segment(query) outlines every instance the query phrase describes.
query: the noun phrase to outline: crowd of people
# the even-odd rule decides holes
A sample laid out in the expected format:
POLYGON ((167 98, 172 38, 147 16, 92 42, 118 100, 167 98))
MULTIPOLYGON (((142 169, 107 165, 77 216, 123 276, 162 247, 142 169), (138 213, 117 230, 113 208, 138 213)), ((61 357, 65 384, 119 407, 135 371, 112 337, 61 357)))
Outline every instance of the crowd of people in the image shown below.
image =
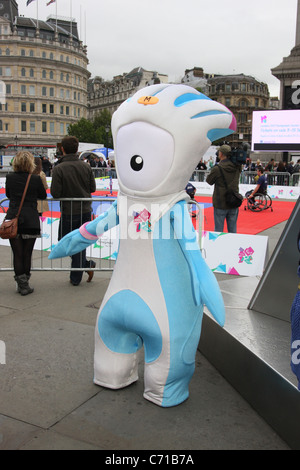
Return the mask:
MULTIPOLYGON (((257 169, 261 166, 264 170, 264 172, 267 176, 268 184, 273 185, 288 186, 291 180, 294 185, 298 185, 300 173, 300 158, 296 163, 293 161, 288 162, 281 161, 277 162, 272 158, 265 166, 258 158, 255 163, 250 157, 248 157, 245 164, 241 168, 241 177, 240 182, 244 184, 252 184, 256 183, 257 177, 257 169), (290 178, 291 175, 294 175, 292 181, 290 178)), ((195 173, 191 179, 193 181, 206 181, 206 173, 216 164, 211 157, 208 161, 203 161, 202 158, 195 169, 195 173)))
MULTIPOLYGON (((104 157, 91 153, 85 155, 82 161, 88 164, 93 170, 95 177, 112 176, 112 178, 116 178, 116 173, 114 160, 108 158, 107 161, 104 157), (108 170, 106 171, 100 171, 102 170, 108 170)), ((62 156, 59 151, 55 156, 54 161, 51 163, 48 157, 42 156, 35 157, 41 159, 42 170, 44 174, 48 177, 52 176, 52 172, 56 165, 60 163, 62 156)))
POLYGON ((293 160, 289 162, 281 161, 277 162, 272 158, 264 167, 259 159, 254 163, 249 156, 243 169, 242 179, 242 183, 246 184, 252 182, 253 174, 248 174, 251 172, 256 172, 258 167, 262 167, 264 171, 267 176, 268 184, 273 185, 287 186, 290 182, 290 175, 295 175, 293 179, 293 184, 297 185, 299 181, 299 175, 297 175, 300 171, 300 158, 295 164, 293 160))

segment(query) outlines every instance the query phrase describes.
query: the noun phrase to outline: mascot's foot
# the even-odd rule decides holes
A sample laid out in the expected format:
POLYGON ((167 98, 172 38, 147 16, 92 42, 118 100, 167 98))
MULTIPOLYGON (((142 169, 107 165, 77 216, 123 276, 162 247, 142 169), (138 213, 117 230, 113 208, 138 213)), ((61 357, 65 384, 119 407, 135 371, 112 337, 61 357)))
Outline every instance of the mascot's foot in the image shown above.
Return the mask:
MULTIPOLYGON (((92 281, 94 275, 94 271, 90 271, 86 270, 85 272, 89 275, 88 276, 87 282, 91 282, 91 279, 92 281)), ((94 268, 96 267, 96 263, 94 261, 90 261, 90 268, 94 268)))

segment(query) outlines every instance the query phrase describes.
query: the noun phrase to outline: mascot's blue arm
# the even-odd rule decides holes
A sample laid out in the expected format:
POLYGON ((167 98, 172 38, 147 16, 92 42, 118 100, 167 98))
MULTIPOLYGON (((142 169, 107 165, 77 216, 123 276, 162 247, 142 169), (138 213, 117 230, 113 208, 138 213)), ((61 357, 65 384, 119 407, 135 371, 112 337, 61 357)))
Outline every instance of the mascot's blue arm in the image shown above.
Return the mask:
POLYGON ((105 232, 119 224, 119 219, 117 213, 117 201, 115 201, 108 210, 92 221, 84 225, 85 230, 77 229, 69 233, 58 242, 52 250, 48 258, 51 259, 60 258, 73 255, 80 252, 96 242, 99 237, 105 232), (81 234, 83 233, 87 233, 86 232, 92 236, 88 238, 81 234))
POLYGON ((182 251, 185 257, 190 269, 194 295, 196 305, 205 304, 217 322, 223 327, 225 323, 225 308, 223 298, 217 281, 213 273, 206 263, 201 254, 197 240, 196 233, 192 224, 185 202, 181 201, 172 208, 171 215, 171 222, 173 225, 175 233, 182 251))

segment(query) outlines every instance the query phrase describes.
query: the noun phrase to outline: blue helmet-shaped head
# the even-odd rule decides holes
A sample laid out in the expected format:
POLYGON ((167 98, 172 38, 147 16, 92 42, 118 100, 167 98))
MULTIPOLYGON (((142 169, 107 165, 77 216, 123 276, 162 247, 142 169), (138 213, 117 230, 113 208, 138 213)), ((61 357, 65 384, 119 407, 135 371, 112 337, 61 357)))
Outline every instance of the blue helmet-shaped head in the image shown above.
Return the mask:
POLYGON ((120 189, 125 194, 148 198, 165 196, 183 190, 196 166, 213 141, 235 132, 236 128, 236 119, 229 109, 221 104, 212 100, 191 87, 184 85, 158 84, 141 89, 126 101, 122 103, 112 117, 112 130, 114 141, 115 159, 120 189))

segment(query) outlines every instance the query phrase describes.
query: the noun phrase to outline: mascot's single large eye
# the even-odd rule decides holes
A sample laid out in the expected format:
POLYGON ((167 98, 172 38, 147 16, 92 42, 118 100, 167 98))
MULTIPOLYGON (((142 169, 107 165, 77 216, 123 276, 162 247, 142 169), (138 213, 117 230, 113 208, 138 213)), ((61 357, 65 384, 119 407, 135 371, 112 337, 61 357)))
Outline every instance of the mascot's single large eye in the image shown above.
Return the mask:
POLYGON ((153 190, 164 181, 167 177, 173 162, 174 156, 174 140, 172 135, 164 129, 155 126, 149 123, 138 121, 125 125, 118 130, 116 141, 116 163, 119 183, 128 189, 143 192, 153 190))
POLYGON ((143 158, 139 155, 134 155, 131 159, 131 160, 130 164, 132 169, 135 171, 140 171, 143 167, 143 158))

